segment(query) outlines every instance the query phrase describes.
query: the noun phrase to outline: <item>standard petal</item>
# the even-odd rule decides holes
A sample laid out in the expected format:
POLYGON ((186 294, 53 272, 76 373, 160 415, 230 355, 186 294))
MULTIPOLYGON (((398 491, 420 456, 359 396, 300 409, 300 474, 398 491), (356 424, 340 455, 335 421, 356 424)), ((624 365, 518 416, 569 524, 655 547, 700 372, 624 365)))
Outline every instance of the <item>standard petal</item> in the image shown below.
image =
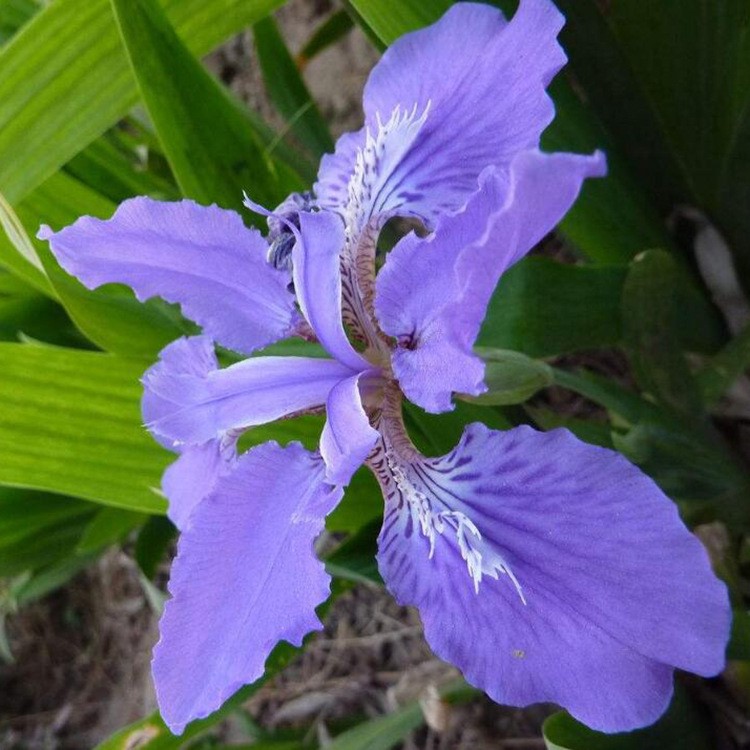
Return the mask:
POLYGON ((160 361, 146 372, 143 379, 144 388, 143 413, 147 428, 167 447, 176 448, 186 445, 200 445, 210 440, 223 437, 229 433, 270 422, 296 412, 324 406, 332 386, 354 374, 351 369, 334 360, 303 357, 258 357, 247 359, 223 369, 206 369, 207 347, 211 344, 204 336, 191 339, 180 339, 163 350, 160 361))
POLYGON ((156 296, 180 305, 185 315, 200 325, 217 341, 228 348, 249 353, 290 334, 297 320, 293 294, 288 290, 289 274, 274 268, 266 262, 267 244, 258 231, 245 227, 238 213, 214 206, 205 207, 188 200, 170 203, 140 197, 125 201, 108 221, 85 216, 55 234, 47 226, 40 229, 39 238, 50 240, 50 247, 63 267, 90 289, 109 283, 122 283, 132 287, 138 299, 143 300, 156 296))
POLYGON ((266 658, 280 639, 299 646, 306 633, 321 627, 314 609, 329 596, 329 577, 313 552, 314 541, 323 529, 325 517, 341 499, 342 491, 325 483, 323 462, 296 443, 284 448, 269 442, 241 455, 234 470, 219 481, 213 493, 195 509, 188 529, 182 534, 169 585, 170 594, 160 626, 161 638, 154 651, 153 672, 159 706, 164 720, 173 732, 180 733, 188 722, 210 714, 243 685, 262 677, 266 658))
POLYGON ((400 603, 419 607, 428 642, 438 655, 460 667, 467 679, 501 703, 521 706, 540 701, 556 702, 592 728, 610 732, 628 730, 654 722, 670 702, 673 667, 712 677, 722 669, 731 616, 726 588, 714 575, 702 545, 684 527, 673 504, 652 481, 615 452, 583 444, 564 429, 541 434, 525 426, 500 434, 477 424, 468 427, 458 447, 443 458, 402 463, 385 483, 386 514, 379 542, 379 566, 385 581, 400 603))
POLYGON ((457 3, 435 24, 400 38, 387 50, 370 75, 364 94, 365 130, 338 141, 336 157, 323 161, 315 189, 320 205, 325 207, 346 206, 348 213, 358 210, 366 216, 381 214, 384 219, 393 214, 419 216, 431 227, 439 213, 460 207, 476 187, 477 176, 489 165, 506 166, 517 152, 537 146, 541 133, 554 117, 554 108, 544 89, 567 60, 556 39, 564 19, 550 0, 523 0, 509 24, 498 10, 483 4, 457 3), (344 185, 343 176, 347 162, 351 179, 344 185))
POLYGON ((372 449, 378 437, 378 432, 371 426, 362 404, 359 388, 360 379, 363 375, 367 377, 369 373, 361 373, 342 381, 332 388, 329 394, 326 407, 327 419, 321 436, 320 451, 327 467, 326 476, 328 481, 334 484, 344 486, 349 482, 353 474, 362 464, 372 449))
POLYGON ((508 175, 491 168, 480 175, 479 187, 462 210, 443 218, 433 234, 423 239, 412 234, 401 240, 390 254, 376 281, 375 309, 383 331, 396 339, 397 346, 393 356, 393 369, 407 397, 430 412, 451 410, 451 392, 459 392, 477 395, 484 391, 482 362, 471 351, 492 294, 503 271, 522 257, 560 221, 575 201, 584 179, 604 174, 604 155, 546 154, 533 150, 515 156, 508 175))
POLYGON ((296 294, 302 311, 321 344, 334 358, 359 372, 370 367, 369 363, 355 351, 346 336, 342 321, 342 283, 340 265, 340 255, 344 247, 344 226, 339 216, 326 210, 314 213, 299 213, 300 232, 292 254, 293 262, 293 276, 296 294))

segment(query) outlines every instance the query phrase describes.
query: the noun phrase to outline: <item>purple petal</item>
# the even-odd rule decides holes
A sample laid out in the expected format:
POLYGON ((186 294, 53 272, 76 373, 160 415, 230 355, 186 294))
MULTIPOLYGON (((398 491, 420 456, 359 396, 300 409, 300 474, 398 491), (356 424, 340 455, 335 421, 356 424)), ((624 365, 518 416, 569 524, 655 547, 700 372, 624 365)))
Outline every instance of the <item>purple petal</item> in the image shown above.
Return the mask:
POLYGON ((191 515, 198 503, 210 494, 219 478, 230 472, 234 466, 236 459, 236 441, 231 438, 212 440, 199 446, 187 446, 178 458, 166 470, 162 478, 162 489, 168 501, 168 517, 180 531, 185 531, 191 515))
POLYGON ((583 444, 563 429, 541 434, 525 426, 500 434, 476 423, 468 427, 458 447, 443 458, 403 463, 386 484, 387 508, 378 554, 381 574, 399 602, 419 607, 428 641, 438 656, 458 665, 468 680, 500 703, 522 706, 539 701, 557 702, 594 729, 611 732, 628 730, 654 722, 670 702, 673 667, 712 677, 722 669, 731 616, 725 587, 714 575, 702 545, 685 529, 674 505, 652 481, 615 452, 583 444))
POLYGON ((560 221, 576 199, 585 178, 604 174, 604 155, 546 154, 533 150, 517 155, 507 177, 490 168, 481 175, 479 188, 460 212, 442 218, 433 234, 423 239, 411 233, 393 249, 377 279, 375 309, 383 330, 398 341, 393 357, 393 370, 408 398, 431 412, 451 410, 451 392, 478 395, 484 391, 482 362, 471 353, 491 296, 502 273, 525 254, 560 221))
POLYGON ((323 347, 334 357, 354 370, 360 371, 369 368, 370 364, 354 350, 347 338, 343 326, 341 312, 341 284, 340 255, 344 246, 344 226, 338 215, 325 211, 314 213, 299 213, 300 234, 293 251, 293 275, 296 293, 302 311, 323 347))
POLYGON ((163 350, 160 361, 144 374, 143 414, 148 428, 166 446, 199 445, 213 439, 225 437, 227 433, 274 421, 284 416, 324 405, 333 386, 354 374, 351 369, 334 360, 303 357, 257 357, 248 359, 223 369, 206 370, 206 348, 211 343, 204 337, 178 340, 163 350))
POLYGON ((540 134, 554 117, 554 108, 544 89, 567 60, 556 39, 564 19, 549 0, 523 0, 509 24, 499 11, 484 4, 457 3, 436 24, 402 37, 389 48, 371 74, 363 95, 367 129, 338 141, 336 156, 323 161, 315 189, 322 207, 363 205, 364 214, 420 216, 430 227, 441 212, 460 207, 475 188, 478 176, 487 165, 506 166, 517 152, 538 146, 540 134))
POLYGON ((378 437, 378 433, 371 426, 362 404, 359 388, 361 373, 339 383, 331 389, 327 402, 327 420, 321 436, 320 451, 327 467, 326 479, 333 484, 344 486, 349 482, 353 474, 362 464, 372 449, 378 437))
POLYGON ((140 197, 125 201, 108 221, 85 217, 56 233, 43 226, 38 237, 49 240, 51 248, 61 265, 90 289, 114 282, 130 285, 141 301, 158 295, 169 302, 180 304, 185 315, 199 324, 217 341, 228 348, 247 353, 289 335, 297 319, 293 294, 288 290, 289 274, 273 268, 266 261, 267 244, 258 231, 245 227, 238 213, 214 206, 205 207, 188 200, 166 203, 140 197))
POLYGON ((195 509, 190 526, 181 537, 169 584, 170 595, 160 626, 161 638, 154 651, 153 672, 159 706, 164 720, 173 732, 180 733, 189 721, 211 714, 240 687, 262 676, 266 658, 280 639, 299 646, 307 632, 321 628, 314 609, 328 597, 330 578, 314 555, 313 543, 323 529, 325 517, 341 499, 342 491, 324 483, 324 463, 295 443, 285 448, 268 442, 239 457, 235 470, 219 481, 214 492, 195 509))

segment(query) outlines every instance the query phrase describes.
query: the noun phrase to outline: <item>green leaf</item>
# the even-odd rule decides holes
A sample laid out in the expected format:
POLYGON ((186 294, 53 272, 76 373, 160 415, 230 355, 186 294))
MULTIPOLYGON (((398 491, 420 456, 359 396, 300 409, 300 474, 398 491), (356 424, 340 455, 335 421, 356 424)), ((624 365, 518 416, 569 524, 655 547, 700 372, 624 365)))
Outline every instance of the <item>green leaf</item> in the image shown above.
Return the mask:
POLYGON ((545 720, 542 731, 547 750, 713 750, 716 746, 711 728, 710 719, 703 707, 692 701, 686 690, 677 684, 673 701, 667 713, 653 726, 632 732, 616 734, 603 734, 590 729, 577 721, 565 712, 559 712, 545 720))
POLYGON ((642 389, 671 409, 691 419, 698 418, 702 411, 702 400, 698 386, 693 378, 679 344, 677 332, 684 324, 683 312, 678 306, 676 291, 680 284, 680 270, 675 260, 666 251, 652 250, 637 256, 631 266, 622 291, 622 313, 624 340, 630 354, 630 360, 642 389))
POLYGON ((0 360, 3 364, 3 377, 0 382, 0 484, 57 492, 139 512, 162 513, 166 504, 154 489, 159 487, 161 474, 171 456, 153 441, 142 426, 139 405, 141 394, 140 378, 145 367, 142 362, 92 352, 4 343, 0 345, 0 360))
POLYGON ((719 352, 707 362, 697 374, 697 381, 702 393, 704 402, 708 407, 718 401, 735 382, 750 366, 750 324, 749 324, 719 352))
POLYGON ((157 199, 174 200, 180 197, 179 191, 174 182, 155 172, 150 163, 153 157, 152 150, 143 142, 131 135, 127 136, 135 141, 130 147, 125 146, 120 131, 113 129, 95 141, 74 157, 65 167, 65 172, 114 203, 119 203, 128 198, 137 195, 148 195, 157 199))
MULTIPOLYGON (((119 37, 109 0, 91 0, 83 4, 76 0, 57 0, 45 6, 0 53, 0 153, 14 155, 0 163, 0 190, 14 206, 21 199, 122 117, 138 101, 137 88, 119 37)), ((241 29, 256 22, 281 4, 280 0, 164 0, 164 6, 171 21, 193 54, 201 55, 241 29)))
MULTIPOLYGON (((424 717, 419 702, 413 701, 389 714, 371 719, 337 736, 327 747, 331 750, 389 750, 404 740, 409 733, 424 724, 424 717)), ((468 686, 461 678, 441 687, 438 692, 442 699, 451 704, 465 701, 476 696, 478 691, 468 686)))
POLYGON ((750 221, 745 207, 750 199, 750 8, 744 0, 671 0, 618 2, 604 5, 593 0, 560 0, 559 5, 570 21, 563 36, 573 72, 624 155, 638 175, 645 195, 664 215, 680 203, 698 206, 718 225, 736 253, 742 280, 750 278, 750 221))
POLYGON ((177 532, 176 528, 166 516, 152 516, 142 527, 137 537, 134 552, 135 558, 144 576, 149 580, 153 579, 157 572, 159 564, 164 558, 169 547, 177 532))
POLYGON ((67 558, 76 556, 75 545, 96 511, 96 507, 88 503, 70 498, 63 498, 14 488, 0 487, 0 576, 15 576, 25 571, 34 571, 67 558))
POLYGON ((50 296, 54 297, 55 293, 45 273, 44 268, 37 252, 23 226, 21 221, 5 198, 0 194, 0 255, 0 262, 17 276, 31 286, 50 296))
POLYGON ((302 69, 315 57, 320 53, 343 38, 353 28, 354 24, 350 14, 344 9, 333 13, 316 29, 297 55, 295 61, 298 67, 302 69))
POLYGON ((412 703, 394 712, 365 722, 337 736, 328 746, 327 750, 389 750, 404 740, 409 733, 424 724, 424 716, 418 703, 412 703))
POLYGON ((517 352, 507 350, 479 347, 474 351, 485 361, 485 382, 488 388, 487 392, 479 396, 459 396, 476 404, 501 405, 510 405, 522 403, 530 398, 540 390, 552 384, 554 380, 551 368, 544 363, 517 352))
POLYGON ((265 154, 242 107, 205 69, 182 42, 156 0, 112 0, 120 31, 145 104, 152 119, 175 177, 184 195, 206 204, 215 202, 224 207, 244 211, 242 204, 243 189, 247 189, 260 204, 275 206, 289 191, 289 185, 283 185, 270 160, 265 154))
POLYGON ((292 58, 273 18, 269 17, 257 23, 254 28, 255 45, 266 89, 275 107, 293 133, 312 155, 319 159, 324 153, 333 152, 334 144, 330 132, 302 78, 295 62, 292 58))
POLYGON ((0 340, 13 341, 28 339, 53 344, 83 346, 87 342, 77 334, 72 323, 61 307, 49 298, 36 292, 18 278, 0 268, 0 340))
POLYGON ((533 357, 544 357, 577 350, 611 346, 617 344, 621 337, 619 298, 626 272, 621 268, 565 265, 545 258, 529 258, 517 264, 504 274, 490 302, 487 313, 478 341, 480 346, 518 351, 533 357))
POLYGON ((397 3, 387 0, 350 0, 351 4, 359 15, 380 40, 386 44, 390 44, 403 34, 420 28, 436 21, 452 4, 451 0, 401 0, 397 3))
POLYGON ((84 554, 98 551, 105 547, 119 542, 131 531, 144 523, 149 517, 145 514, 112 507, 107 507, 99 510, 87 525, 76 549, 78 554, 84 554))
POLYGON ((729 643, 727 647, 727 658, 734 660, 750 661, 750 614, 747 610, 735 609, 733 613, 732 629, 729 643))
POLYGON ((326 569, 333 576, 356 582, 373 583, 382 586, 382 579, 379 573, 376 560, 377 548, 377 539, 383 520, 379 519, 362 526, 357 533, 352 536, 326 557, 326 569))
POLYGON ((542 135, 543 150, 589 153, 596 149, 604 150, 607 157, 607 177, 585 180, 580 196, 560 224, 560 230, 586 257, 603 264, 622 263, 648 247, 659 246, 670 247, 671 240, 657 211, 645 196, 629 165, 591 107, 582 101, 565 76, 561 73, 553 82, 549 90, 556 106, 556 118, 542 135))
POLYGON ((373 474, 369 469, 362 467, 357 471, 346 489, 343 500, 339 504, 326 519, 326 527, 328 531, 337 532, 355 532, 371 521, 382 516, 383 508, 383 498, 378 484, 373 474))
POLYGON ((34 0, 0 0, 0 45, 5 44, 40 8, 39 3, 34 0))
POLYGON ((96 508, 89 503, 69 498, 64 501, 55 495, 0 486, 0 544, 9 544, 35 534, 46 527, 54 526, 63 521, 85 516, 92 516, 96 508))

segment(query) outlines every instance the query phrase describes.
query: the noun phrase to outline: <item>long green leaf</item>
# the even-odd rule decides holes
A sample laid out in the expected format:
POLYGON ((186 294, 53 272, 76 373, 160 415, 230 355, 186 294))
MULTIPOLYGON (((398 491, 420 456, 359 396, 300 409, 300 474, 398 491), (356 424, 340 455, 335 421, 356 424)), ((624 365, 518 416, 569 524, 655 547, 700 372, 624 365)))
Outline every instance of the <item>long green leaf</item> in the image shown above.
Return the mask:
POLYGON ((205 203, 215 202, 224 207, 242 209, 243 190, 248 190, 259 203, 275 206, 293 186, 282 184, 243 110, 193 56, 180 39, 156 0, 112 0, 121 35, 143 98, 178 183, 184 195, 205 203))
POLYGON ((343 9, 332 14, 316 29, 297 55, 296 62, 300 69, 304 69, 308 62, 330 46, 338 41, 348 33, 354 25, 351 15, 343 9))
POLYGON ((702 400, 698 386, 693 378, 680 346, 678 331, 684 326, 683 312, 678 306, 677 293, 680 269, 674 259, 665 251, 653 250, 638 256, 631 265, 622 293, 622 313, 624 340, 630 354, 630 361, 638 378, 642 390, 649 393, 664 405, 690 419, 698 419, 702 411, 702 400))
POLYGON ((397 38, 405 33, 415 30, 431 23, 438 19, 452 4, 452 0, 400 0, 397 4, 387 0, 350 0, 351 4, 360 16, 377 36, 381 40, 386 44, 390 44, 397 38))
POLYGON ((260 21, 254 28, 255 44, 266 88, 275 107, 284 118, 289 128, 312 155, 319 158, 325 153, 333 151, 334 143, 327 125, 311 96, 289 51, 275 21, 271 16, 260 21))
POLYGON ((509 270, 503 277, 490 303, 487 314, 478 342, 482 346, 520 351, 532 357, 543 357, 576 350, 610 346, 617 344, 621 337, 619 298, 625 275, 624 269, 617 267, 591 267, 566 265, 542 258, 528 258, 509 270))
MULTIPOLYGON (((137 101, 137 88, 119 37, 109 0, 56 0, 35 16, 0 53, 0 153, 14 157, 0 160, 0 190, 11 203, 15 204, 125 114, 137 101)), ((164 0, 164 6, 172 22, 193 54, 203 54, 237 31, 256 22, 281 4, 281 0, 164 0)))
POLYGON ((0 0, 0 45, 6 43, 40 8, 39 3, 34 0, 0 0))
POLYGON ((166 503, 153 489, 159 487, 161 473, 171 457, 153 441, 142 426, 139 405, 141 389, 139 379, 145 369, 141 362, 98 353, 6 343, 0 345, 0 358, 3 374, 0 387, 0 484, 52 491, 137 511, 162 513, 166 503))

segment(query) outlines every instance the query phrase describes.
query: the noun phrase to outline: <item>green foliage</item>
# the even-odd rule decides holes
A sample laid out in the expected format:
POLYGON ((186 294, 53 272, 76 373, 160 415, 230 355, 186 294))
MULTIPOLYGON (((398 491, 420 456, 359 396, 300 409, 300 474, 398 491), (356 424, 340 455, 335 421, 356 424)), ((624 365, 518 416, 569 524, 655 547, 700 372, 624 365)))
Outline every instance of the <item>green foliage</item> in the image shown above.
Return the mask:
POLYGON ((522 403, 544 388, 551 385, 554 381, 552 370, 544 363, 513 351, 480 347, 475 350, 476 354, 482 358, 485 364, 485 381, 488 391, 480 396, 462 397, 476 404, 499 405, 510 405, 522 403))
MULTIPOLYGON (((58 230, 82 215, 109 217, 118 202, 138 193, 171 200, 183 196, 240 210, 248 222, 265 223, 242 208, 242 190, 269 207, 313 181, 317 158, 334 147, 331 134, 302 77, 304 64, 360 24, 378 48, 440 17, 451 0, 350 0, 319 27, 294 59, 271 14, 284 0, 0 0, 0 267, 0 578, 0 618, 68 580, 111 544, 135 538, 134 555, 147 582, 153 579, 176 534, 159 490, 161 474, 173 455, 156 445, 141 423, 139 378, 164 344, 195 328, 161 300, 139 303, 129 290, 111 285, 91 292, 65 273, 35 235, 42 222, 58 230), (251 25, 264 84, 285 125, 279 133, 237 100, 206 71, 199 58, 222 41, 251 25)), ((505 274, 492 300, 478 343, 487 367, 488 394, 460 402, 451 414, 431 415, 407 405, 404 416, 417 447, 434 456, 450 451, 468 422, 479 420, 499 430, 527 421, 548 430, 562 425, 590 443, 616 448, 647 471, 676 502, 690 525, 719 518, 727 525, 732 556, 750 527, 750 480, 745 466, 710 417, 722 400, 750 365, 750 326, 731 339, 692 262, 690 240, 673 231, 672 219, 690 204, 714 221, 727 240, 747 291, 750 283, 750 13, 745 0, 555 0, 569 20, 561 38, 574 75, 559 75, 550 89, 558 116, 542 137, 544 149, 607 153, 608 177, 586 182, 581 198, 559 227, 566 241, 559 254, 579 259, 575 265, 538 257, 524 260, 505 274), (601 358, 604 349, 628 355, 622 380, 539 360, 566 355, 601 358), (539 392, 554 384, 600 407, 595 419, 555 411, 539 392)), ((544 740, 550 750, 637 750, 715 747, 704 713, 680 688, 668 714, 654 727, 626 735, 601 736, 560 712, 544 723, 544 740)), ((383 498, 371 473, 359 471, 326 525, 337 545, 326 561, 337 595, 355 582, 381 583, 374 558, 383 498)), ((213 728, 297 652, 283 643, 272 654, 265 677, 176 739, 155 714, 113 735, 98 750, 182 748, 213 728)), ((424 722, 420 706, 413 704, 338 734, 330 746, 342 750, 386 750, 424 722)), ((270 438, 316 446, 323 421, 317 414, 250 431, 241 441, 242 450, 270 438)), ((743 597, 742 559, 730 560, 728 577, 736 609, 729 657, 750 661, 748 619, 743 597)), ((264 353, 323 356, 321 347, 299 340, 270 346, 264 353)), ((252 747, 298 748, 306 743, 263 734, 252 747)), ((494 0, 508 15, 518 0, 494 0)))
POLYGON ((139 381, 144 369, 142 362, 98 353, 40 346, 6 343, 0 345, 0 360, 3 364, 3 376, 0 380, 0 449, 4 458, 0 465, 0 484, 67 494, 131 510, 152 513, 163 513, 166 504, 157 492, 161 474, 170 456, 153 441, 142 426, 139 407, 141 389, 139 381))
POLYGON ((544 741, 548 750, 713 750, 717 745, 707 716, 704 710, 692 700, 686 690, 678 683, 670 710, 652 727, 628 733, 610 735, 596 732, 581 724, 564 712, 556 713, 545 721, 543 728, 544 741))
POLYGON ((254 31, 255 44, 266 88, 277 110, 284 118, 289 128, 314 157, 319 158, 325 153, 333 151, 334 145, 327 125, 323 119, 304 82, 296 64, 289 52, 274 20, 270 17, 257 22, 254 31))
MULTIPOLYGON (((242 210, 243 189, 251 190, 254 200, 273 207, 289 192, 300 187, 301 183, 277 172, 243 111, 242 105, 230 97, 193 56, 180 38, 156 0, 112 0, 121 35, 144 101, 183 195, 206 204, 215 202, 224 207, 242 210)), ((267 7, 261 3, 254 3, 258 7, 267 7)))
MULTIPOLYGON (((137 90, 108 0, 92 0, 83 5, 77 0, 57 0, 45 6, 0 53, 0 151, 14 157, 0 161, 0 191, 14 205, 91 142, 126 114, 137 101, 137 90)), ((212 0, 165 0, 164 5, 171 21, 193 54, 203 54, 236 31, 260 19, 280 4, 282 0, 212 0)))

